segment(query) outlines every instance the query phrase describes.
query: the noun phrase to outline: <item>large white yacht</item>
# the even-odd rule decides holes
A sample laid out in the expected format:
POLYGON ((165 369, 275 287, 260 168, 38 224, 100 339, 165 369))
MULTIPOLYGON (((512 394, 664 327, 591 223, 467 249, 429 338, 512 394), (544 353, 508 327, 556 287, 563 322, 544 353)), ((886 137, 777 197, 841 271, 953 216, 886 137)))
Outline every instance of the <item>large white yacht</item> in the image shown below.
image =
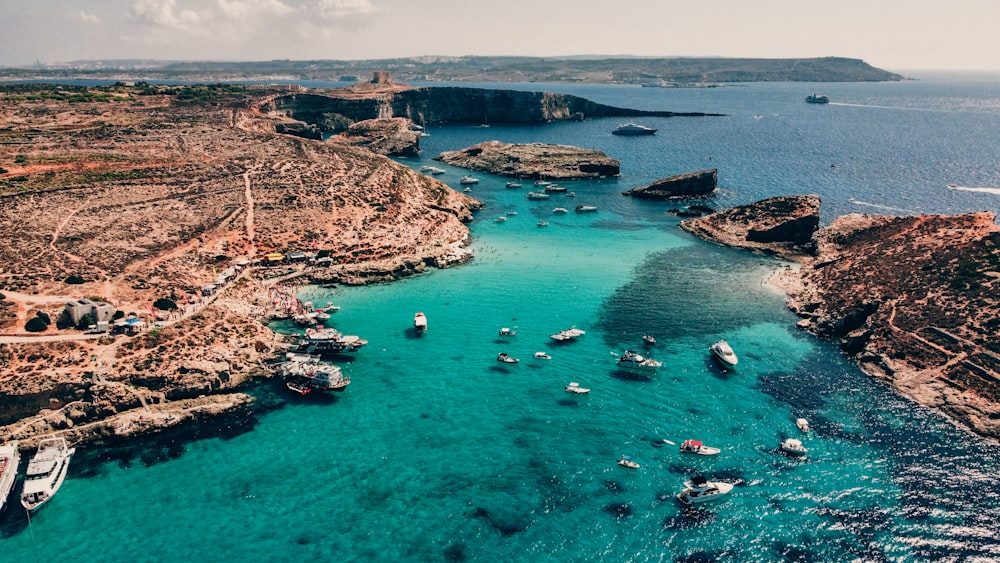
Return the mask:
POLYGON ((720 340, 710 346, 710 351, 713 357, 725 368, 734 369, 738 363, 738 358, 729 344, 724 340, 720 340))
POLYGON ((567 341, 574 340, 577 338, 586 334, 584 331, 575 327, 570 328, 551 335, 550 336, 551 339, 559 341, 567 341))
POLYGON ((20 455, 17 441, 13 441, 0 446, 0 514, 4 511, 7 505, 7 502, 15 484, 20 460, 20 455))
POLYGON ((635 135, 651 135, 656 133, 656 129, 630 122, 619 125, 612 133, 616 135, 634 136, 635 135))
POLYGON ((641 372, 653 372, 663 365, 661 362, 638 354, 630 350, 626 350, 624 354, 618 359, 616 363, 619 368, 641 372))
POLYGON ((733 489, 734 485, 729 483, 717 482, 712 482, 702 475, 695 475, 690 480, 685 482, 685 488, 677 496, 678 500, 686 505, 718 499, 727 494, 733 489))
POLYGON ((68 446, 64 438, 58 437, 42 439, 37 451, 31 459, 28 466, 21 496, 21 504, 30 512, 35 512, 50 500, 60 488, 66 476, 71 457, 75 453, 75 449, 68 446))

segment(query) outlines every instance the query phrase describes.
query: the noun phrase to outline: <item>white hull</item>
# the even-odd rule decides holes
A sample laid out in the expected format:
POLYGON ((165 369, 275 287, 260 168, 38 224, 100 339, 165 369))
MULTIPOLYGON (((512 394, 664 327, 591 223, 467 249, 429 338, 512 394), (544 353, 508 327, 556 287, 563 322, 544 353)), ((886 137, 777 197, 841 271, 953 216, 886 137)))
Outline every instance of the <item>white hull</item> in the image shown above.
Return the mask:
POLYGON ((21 505, 30 512, 34 512, 38 510, 54 497, 64 481, 67 473, 70 460, 76 448, 69 448, 63 438, 50 438, 41 441, 38 452, 33 456, 29 464, 21 496, 21 505))
POLYGON ((691 481, 685 482, 685 489, 677 495, 677 499, 685 505, 696 504, 721 499, 734 488, 734 485, 729 483, 714 483, 706 480, 702 483, 695 483, 691 481))
POLYGON ((729 369, 735 369, 738 363, 738 358, 726 341, 721 340, 710 346, 710 351, 714 359, 722 366, 729 369))
POLYGON ((0 514, 4 511, 15 484, 20 460, 20 454, 18 448, 18 442, 14 441, 0 446, 0 514))

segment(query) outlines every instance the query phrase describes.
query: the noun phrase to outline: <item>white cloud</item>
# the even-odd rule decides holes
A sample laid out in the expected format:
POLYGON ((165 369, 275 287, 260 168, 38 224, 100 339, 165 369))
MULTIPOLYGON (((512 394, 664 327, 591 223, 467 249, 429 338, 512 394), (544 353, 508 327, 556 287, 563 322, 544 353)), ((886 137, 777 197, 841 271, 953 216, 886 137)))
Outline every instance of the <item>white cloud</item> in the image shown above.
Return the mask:
POLYGON ((88 23, 92 23, 96 24, 101 22, 100 18, 96 15, 83 10, 78 12, 77 17, 81 21, 88 23))
POLYGON ((213 42, 240 43, 252 43, 296 30, 309 30, 312 37, 322 37, 345 31, 352 31, 366 26, 371 17, 382 10, 369 0, 215 0, 211 3, 197 0, 134 0, 126 20, 143 29, 137 34, 130 34, 132 40, 151 43, 169 42, 192 38, 213 42))

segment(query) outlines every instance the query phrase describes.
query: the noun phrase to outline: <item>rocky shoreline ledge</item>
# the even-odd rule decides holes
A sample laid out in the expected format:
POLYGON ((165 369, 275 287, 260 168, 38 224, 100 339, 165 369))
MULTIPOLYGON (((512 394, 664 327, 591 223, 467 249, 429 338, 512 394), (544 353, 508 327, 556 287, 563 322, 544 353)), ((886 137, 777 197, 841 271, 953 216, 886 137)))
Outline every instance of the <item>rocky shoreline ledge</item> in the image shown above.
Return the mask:
POLYGON ((620 172, 620 161, 610 158, 601 151, 570 146, 537 143, 523 144, 512 144, 495 141, 488 141, 461 150, 443 152, 434 159, 450 165, 481 171, 500 176, 533 180, 553 180, 588 179, 617 176, 620 172))
POLYGON ((681 223, 683 229, 717 243, 776 254, 799 263, 801 267, 784 270, 776 278, 789 295, 788 306, 802 318, 799 327, 822 338, 834 340, 867 373, 885 381, 903 395, 920 404, 937 409, 961 425, 991 440, 1000 440, 1000 347, 995 336, 1000 324, 1000 303, 996 291, 1000 278, 1000 232, 995 214, 986 212, 952 216, 939 215, 895 216, 852 214, 837 218, 829 226, 818 229, 819 197, 797 196, 767 200, 681 223))

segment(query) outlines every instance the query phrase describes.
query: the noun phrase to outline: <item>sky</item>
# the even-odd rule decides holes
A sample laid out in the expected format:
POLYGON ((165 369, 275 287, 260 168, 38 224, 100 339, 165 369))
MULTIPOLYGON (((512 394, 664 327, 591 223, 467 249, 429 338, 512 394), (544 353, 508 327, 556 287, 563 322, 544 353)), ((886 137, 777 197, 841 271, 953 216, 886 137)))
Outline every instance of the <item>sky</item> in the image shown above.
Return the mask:
POLYGON ((427 56, 510 55, 549 57, 573 55, 696 56, 792 58, 835 56, 861 59, 876 67, 895 72, 913 70, 1000 71, 1000 0, 402 0, 0 0, 0 67, 88 60, 133 59, 242 61, 335 59, 350 60, 427 56))

